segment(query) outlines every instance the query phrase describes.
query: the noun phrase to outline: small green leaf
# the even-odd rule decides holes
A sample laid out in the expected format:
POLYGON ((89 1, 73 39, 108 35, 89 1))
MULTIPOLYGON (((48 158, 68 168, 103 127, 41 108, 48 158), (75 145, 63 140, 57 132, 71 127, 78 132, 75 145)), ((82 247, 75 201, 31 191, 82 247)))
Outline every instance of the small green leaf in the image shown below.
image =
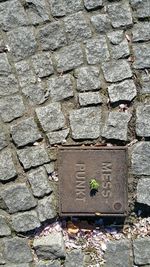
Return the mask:
POLYGON ((90 189, 93 190, 99 190, 97 189, 101 186, 100 185, 96 180, 97 179, 91 179, 90 182, 90 189))

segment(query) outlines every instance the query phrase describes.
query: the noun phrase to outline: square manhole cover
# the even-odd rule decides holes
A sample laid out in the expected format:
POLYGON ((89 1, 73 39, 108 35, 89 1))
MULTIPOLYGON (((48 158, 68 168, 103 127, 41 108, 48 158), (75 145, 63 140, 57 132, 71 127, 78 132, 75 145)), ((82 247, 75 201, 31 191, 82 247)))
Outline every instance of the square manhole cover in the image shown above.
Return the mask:
POLYGON ((105 147, 68 147, 59 149, 59 159, 58 163, 59 179, 59 200, 60 216, 92 216, 96 215, 109 216, 125 216, 127 213, 127 150, 123 147, 115 147, 111 148, 105 147), (100 185, 97 192, 90 189, 90 182, 94 180, 100 185))

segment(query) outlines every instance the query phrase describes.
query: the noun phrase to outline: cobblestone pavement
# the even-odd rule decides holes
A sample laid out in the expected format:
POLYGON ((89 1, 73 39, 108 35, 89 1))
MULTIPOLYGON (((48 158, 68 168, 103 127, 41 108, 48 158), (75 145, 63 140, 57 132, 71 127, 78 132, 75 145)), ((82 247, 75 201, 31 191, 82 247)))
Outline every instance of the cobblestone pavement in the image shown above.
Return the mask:
MULTIPOLYGON (((0 0, 0 165, 0 266, 9 267, 63 267, 90 266, 97 267, 102 265, 90 261, 87 255, 82 251, 75 249, 71 251, 66 250, 62 233, 52 234, 35 239, 26 237, 28 232, 43 226, 46 221, 53 222, 57 217, 57 179, 51 179, 57 171, 57 145, 94 144, 98 143, 127 146, 129 154, 129 215, 126 222, 132 224, 137 217, 139 212, 142 217, 147 216, 150 209, 150 0, 144 0, 0 0)), ((150 266, 150 237, 146 236, 134 239, 130 238, 109 242, 104 257, 106 261, 104 267, 121 267, 150 266)))

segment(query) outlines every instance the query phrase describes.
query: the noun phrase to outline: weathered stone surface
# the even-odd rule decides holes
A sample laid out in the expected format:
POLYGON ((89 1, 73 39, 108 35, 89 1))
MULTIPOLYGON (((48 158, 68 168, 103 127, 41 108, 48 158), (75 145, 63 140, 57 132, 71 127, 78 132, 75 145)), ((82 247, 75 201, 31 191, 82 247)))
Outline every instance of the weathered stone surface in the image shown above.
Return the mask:
POLYGON ((4 216, 2 215, 0 215, 0 237, 7 236, 11 235, 11 232, 10 227, 9 227, 7 222, 4 216))
POLYGON ((149 163, 150 153, 150 142, 140 142, 134 146, 132 153, 131 161, 132 163, 132 173, 138 175, 150 175, 150 167, 149 163))
POLYGON ((56 205, 56 201, 55 197, 52 192, 52 194, 51 195, 40 200, 38 200, 38 204, 37 209, 38 216, 40 221, 43 222, 49 219, 53 219, 57 216, 56 205))
POLYGON ((73 251, 69 252, 66 254, 65 267, 79 267, 77 266, 83 267, 84 265, 83 266, 84 262, 84 255, 81 250, 77 249, 75 250, 71 250, 73 251))
POLYGON ((21 61, 15 64, 20 85, 22 87, 32 84, 35 84, 36 82, 36 78, 30 66, 28 61, 24 60, 21 61))
POLYGON ((74 1, 75 0, 64 0, 63 4, 65 7, 67 15, 68 14, 77 12, 84 9, 83 3, 82 0, 78 0, 74 1))
POLYGON ((24 9, 21 4, 18 0, 11 0, 13 1, 8 1, 1 4, 0 5, 0 24, 2 28, 4 31, 8 31, 15 28, 15 27, 24 26, 28 25, 28 18, 26 14, 24 9))
POLYGON ((0 99, 0 114, 4 122, 9 122, 17 118, 22 116, 23 115, 25 111, 25 107, 21 96, 20 95, 17 95, 13 96, 8 96, 2 99, 0 99))
POLYGON ((76 70, 75 71, 75 76, 77 79, 77 90, 80 91, 87 91, 100 89, 101 85, 100 76, 100 72, 98 67, 93 66, 91 67, 83 67, 76 70))
POLYGON ((14 263, 22 263, 26 262, 27 263, 32 261, 32 254, 28 244, 27 239, 23 238, 13 237, 15 238, 8 239, 4 239, 4 251, 5 259, 9 261, 13 264, 14 263))
POLYGON ((34 248, 39 258, 44 259, 52 259, 61 258, 65 257, 65 247, 62 234, 61 232, 55 232, 57 233, 52 233, 47 236, 41 237, 37 239, 34 240, 33 245, 34 248))
POLYGON ((49 11, 46 5, 46 4, 45 0, 26 0, 26 8, 28 12, 29 17, 32 24, 34 25, 44 22, 49 21, 49 11))
POLYGON ((133 81, 131 80, 125 80, 125 81, 115 84, 108 86, 108 91, 110 100, 113 104, 113 102, 122 101, 132 101, 133 99, 137 94, 136 87, 133 81))
POLYGON ((136 110, 136 134, 139 136, 150 137, 150 105, 140 105, 142 106, 138 106, 136 110))
POLYGON ((57 63, 57 71, 59 72, 63 72, 74 69, 75 68, 80 66, 83 62, 83 56, 81 46, 78 44, 74 44, 69 46, 68 46, 64 48, 60 51, 55 54, 55 58, 57 63))
POLYGON ((126 60, 120 60, 116 61, 112 61, 106 62, 102 64, 102 68, 106 81, 111 82, 115 82, 120 81, 124 79, 132 77, 132 72, 128 63, 126 60))
POLYGON ((141 43, 133 45, 133 50, 135 58, 134 64, 133 65, 135 69, 139 69, 150 68, 150 44, 148 43, 141 43))
POLYGON ((110 57, 110 56, 106 40, 106 38, 102 36, 100 37, 91 39, 86 42, 86 53, 88 64, 95 64, 100 63, 104 61, 107 61, 110 57))
POLYGON ((125 39, 117 45, 112 45, 111 48, 111 54, 113 59, 117 59, 124 58, 130 55, 130 49, 129 51, 128 41, 125 39))
POLYGON ((30 267, 28 263, 12 264, 13 263, 9 264, 5 264, 5 267, 30 267))
POLYGON ((1 53, 0 56, 0 75, 2 75, 6 76, 12 73, 10 72, 12 71, 11 68, 10 63, 9 65, 8 59, 6 53, 1 53))
POLYGON ((70 112, 70 122, 72 133, 73 140, 74 139, 94 139, 99 137, 100 136, 101 118, 101 112, 99 108, 97 107, 90 107, 86 108, 83 108, 78 110, 74 110, 70 112))
POLYGON ((29 84, 21 89, 23 93, 27 98, 32 105, 41 104, 45 102, 47 98, 48 97, 46 92, 43 87, 43 84, 40 82, 38 82, 34 84, 29 84))
POLYGON ((7 33, 8 42, 10 49, 10 51, 14 57, 14 60, 17 61, 21 60, 34 54, 36 50, 36 43, 33 31, 33 29, 29 27, 21 27, 19 28, 14 30, 7 33))
POLYGON ((54 163, 55 162, 51 162, 49 163, 44 165, 45 168, 48 174, 50 174, 54 172, 54 166, 55 168, 54 163))
POLYGON ((33 143, 38 140, 41 139, 41 135, 37 127, 37 125, 34 120, 35 119, 31 117, 16 124, 12 126, 11 125, 11 130, 12 138, 15 143, 18 147, 23 146, 28 144, 33 143))
POLYGON ((64 6, 63 0, 49 0, 50 4, 51 12, 54 17, 61 17, 65 15, 66 13, 65 4, 64 6))
POLYGON ((141 41, 146 41, 150 40, 150 22, 141 22, 143 23, 138 23, 134 25, 132 32, 133 36, 132 39, 134 42, 141 41))
POLYGON ((113 3, 109 5, 108 6, 108 13, 111 19, 112 26, 115 28, 118 28, 124 26, 131 26, 133 22, 132 19, 132 15, 130 7, 128 3, 126 2, 121 2, 119 3, 113 3))
POLYGON ((28 180, 31 186, 32 192, 33 190, 33 195, 37 197, 42 197, 47 194, 48 194, 53 191, 53 190, 49 182, 46 171, 44 167, 40 167, 28 173, 28 180))
POLYGON ((66 139, 69 133, 69 129, 62 129, 64 130, 48 133, 47 135, 49 142, 51 145, 56 144, 61 144, 66 143, 66 139))
POLYGON ((37 37, 40 43, 43 50, 54 50, 63 46, 67 44, 66 41, 66 39, 63 27, 61 22, 56 22, 58 21, 54 22, 53 22, 47 25, 45 25, 41 28, 39 30, 37 37))
POLYGON ((16 232, 26 232, 34 229, 38 227, 40 227, 40 225, 41 225, 37 215, 37 212, 34 210, 30 211, 29 211, 15 214, 11 216, 12 221, 11 225, 16 232))
POLYGON ((129 122, 131 118, 131 114, 130 113, 126 113, 122 112, 112 111, 111 113, 110 111, 107 121, 103 130, 102 136, 108 139, 115 139, 127 141, 127 136, 128 122, 129 122))
POLYGON ((119 44, 122 40, 123 42, 124 34, 123 30, 116 30, 118 31, 109 32, 107 35, 110 42, 115 45, 119 44))
POLYGON ((46 150, 45 149, 43 145, 39 146, 30 147, 18 150, 17 153, 20 161, 25 169, 30 169, 28 168, 39 166, 50 161, 46 150))
POLYGON ((52 261, 48 261, 44 262, 46 261, 41 261, 38 263, 37 263, 36 267, 61 267, 60 263, 61 265, 60 261, 56 260, 52 261))
POLYGON ((47 81, 48 86, 48 90, 50 93, 51 99, 54 101, 60 101, 60 100, 69 98, 73 96, 74 95, 73 90, 73 77, 69 74, 64 75, 59 77, 51 78, 47 81))
POLYGON ((138 0, 131 0, 131 4, 135 11, 135 14, 137 18, 146 18, 150 17, 149 6, 149 0, 142 0, 144 1, 138 0))
POLYGON ((16 170, 12 159, 12 155, 11 150, 4 150, 0 152, 0 181, 7 181, 13 178, 17 175, 17 171, 16 170))
POLYGON ((69 42, 78 41, 85 40, 83 39, 90 38, 92 35, 92 33, 89 25, 85 19, 85 17, 83 13, 81 12, 79 12, 72 15, 68 16, 64 19, 64 21, 65 27, 68 39, 69 42))
POLYGON ((91 22, 95 29, 98 33, 105 32, 110 29, 110 20, 108 16, 109 15, 103 14, 97 14, 99 15, 95 15, 91 17, 91 22))
POLYGON ((140 265, 150 264, 150 253, 149 255, 150 247, 150 237, 146 237, 142 238, 139 238, 133 241, 133 245, 134 257, 135 264, 140 265))
POLYGON ((58 130, 65 126, 65 119, 63 114, 61 110, 61 105, 58 103, 52 103, 44 107, 37 108, 36 111, 37 116, 40 123, 44 131, 53 131, 58 130))
POLYGON ((100 92, 88 92, 86 93, 80 93, 79 96, 79 102, 80 106, 84 106, 93 105, 101 104, 103 101, 102 102, 102 98, 99 93, 100 92))
POLYGON ((11 184, 3 189, 1 194, 4 201, 10 213, 14 213, 18 211, 23 211, 28 210, 31 208, 35 207, 37 203, 27 186, 23 183, 17 183, 15 184, 11 184))
POLYGON ((149 94, 150 92, 150 74, 148 73, 144 73, 146 72, 142 73, 141 78, 141 85, 142 87, 140 92, 143 94, 149 94))
POLYGON ((90 10, 104 6, 103 5, 103 1, 101 0, 84 0, 84 4, 87 10, 90 10))
POLYGON ((138 181, 137 192, 137 202, 144 204, 146 204, 150 206, 150 179, 148 178, 142 178, 138 181))
POLYGON ((53 74, 54 71, 51 58, 49 52, 42 52, 44 53, 39 53, 33 56, 32 57, 32 61, 35 72, 36 73, 38 77, 42 78, 50 75, 53 74))
POLYGON ((1 150, 8 145, 8 144, 5 133, 3 131, 0 126, 0 150, 1 150))
POLYGON ((14 75, 12 74, 6 77, 7 76, 0 76, 0 97, 7 96, 11 94, 13 94, 17 92, 19 91, 17 90, 19 90, 17 81, 14 75))
POLYGON ((107 249, 105 254, 105 258, 106 262, 104 265, 106 267, 130 267, 131 265, 130 251, 131 247, 130 248, 130 243, 128 240, 124 239, 125 240, 114 241, 110 241, 107 245, 107 249))

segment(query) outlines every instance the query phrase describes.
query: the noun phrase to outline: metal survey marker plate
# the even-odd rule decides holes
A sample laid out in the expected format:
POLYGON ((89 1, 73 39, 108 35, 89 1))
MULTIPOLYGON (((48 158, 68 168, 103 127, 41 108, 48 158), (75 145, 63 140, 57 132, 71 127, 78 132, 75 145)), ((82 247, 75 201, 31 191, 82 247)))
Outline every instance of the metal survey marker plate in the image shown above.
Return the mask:
POLYGON ((96 215, 109 216, 125 216, 127 213, 127 150, 123 147, 115 147, 111 148, 107 147, 66 147, 59 149, 58 169, 59 181, 59 207, 61 216, 92 216, 96 215), (99 185, 98 191, 94 191, 90 189, 90 181, 94 179, 97 181, 99 185))

